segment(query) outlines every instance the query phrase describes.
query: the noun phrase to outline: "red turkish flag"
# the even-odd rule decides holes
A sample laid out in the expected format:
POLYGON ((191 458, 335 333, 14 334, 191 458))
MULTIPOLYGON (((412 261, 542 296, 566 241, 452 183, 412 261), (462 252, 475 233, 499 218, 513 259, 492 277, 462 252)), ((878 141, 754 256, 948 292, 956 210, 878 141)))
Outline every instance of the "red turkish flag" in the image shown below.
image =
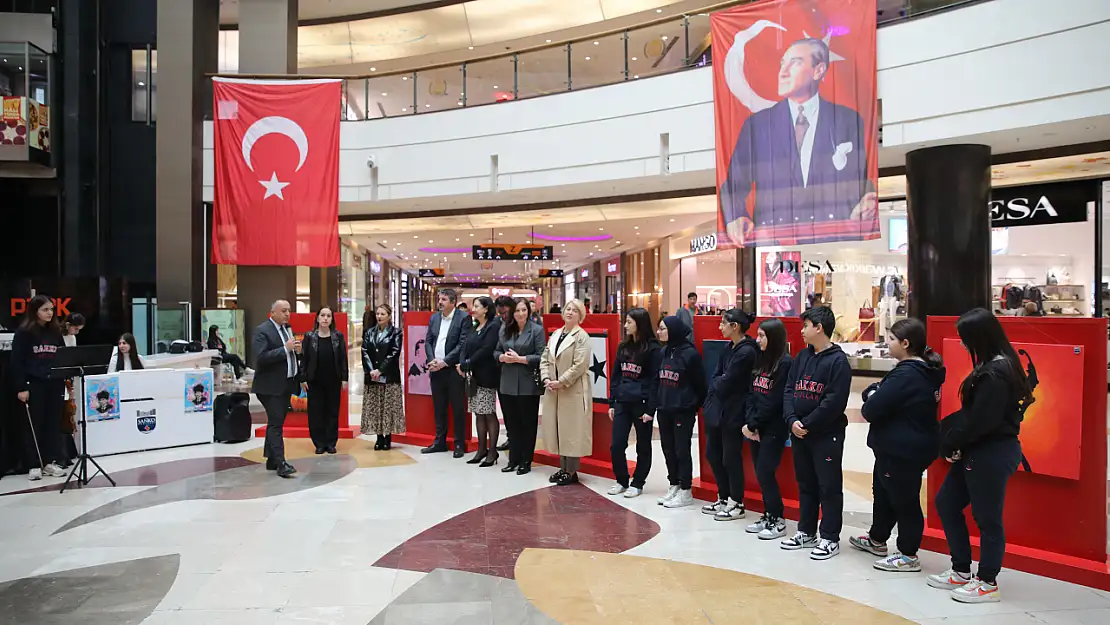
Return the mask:
POLYGON ((328 267, 340 265, 338 226, 338 169, 340 126, 341 84, 340 80, 267 81, 214 78, 215 199, 212 259, 215 264, 328 267))

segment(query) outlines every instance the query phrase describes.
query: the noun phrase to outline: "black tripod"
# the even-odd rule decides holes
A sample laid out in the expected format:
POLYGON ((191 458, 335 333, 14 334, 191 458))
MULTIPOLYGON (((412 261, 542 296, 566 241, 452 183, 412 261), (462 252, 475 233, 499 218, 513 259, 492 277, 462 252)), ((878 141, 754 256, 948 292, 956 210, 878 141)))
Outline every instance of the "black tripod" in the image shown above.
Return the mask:
MULTIPOLYGON (((74 398, 75 405, 79 406, 77 412, 79 416, 81 432, 81 446, 79 455, 65 482, 59 492, 63 493, 76 475, 76 483, 79 488, 85 486, 98 474, 102 474, 114 488, 116 484, 112 477, 101 467, 94 457, 88 454, 87 447, 87 431, 83 393, 81 398, 74 398), (88 465, 91 461, 97 470, 90 478, 88 474, 88 465)), ((84 385, 84 377, 85 373, 83 367, 77 367, 82 381, 82 392, 84 385)))

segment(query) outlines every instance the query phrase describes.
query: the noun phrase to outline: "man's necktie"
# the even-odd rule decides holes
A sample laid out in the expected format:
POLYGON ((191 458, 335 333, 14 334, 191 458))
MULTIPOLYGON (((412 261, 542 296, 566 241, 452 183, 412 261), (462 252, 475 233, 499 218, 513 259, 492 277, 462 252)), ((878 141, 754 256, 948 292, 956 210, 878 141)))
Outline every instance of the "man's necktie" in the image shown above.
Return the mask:
POLYGON ((804 114, 804 110, 800 109, 797 117, 794 130, 795 130, 796 146, 800 154, 804 140, 804 139, 809 127, 809 123, 804 114))
MULTIPOLYGON (((284 348, 285 343, 290 339, 286 332, 284 326, 279 326, 279 332, 282 343, 284 348)), ((290 366, 291 354, 287 349, 285 352, 286 357, 287 369, 287 376, 292 377, 289 374, 292 367, 290 366)))

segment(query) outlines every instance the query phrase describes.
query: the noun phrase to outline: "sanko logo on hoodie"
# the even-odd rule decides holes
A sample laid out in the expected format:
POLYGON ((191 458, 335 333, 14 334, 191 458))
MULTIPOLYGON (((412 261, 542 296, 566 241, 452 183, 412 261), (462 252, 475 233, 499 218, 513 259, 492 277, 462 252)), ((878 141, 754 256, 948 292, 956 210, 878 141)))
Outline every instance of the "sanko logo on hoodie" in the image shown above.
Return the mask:
POLYGON ((680 381, 680 372, 668 369, 660 369, 659 374, 659 378, 669 386, 676 386, 680 381))
POLYGON ((795 397, 799 397, 812 401, 819 401, 823 392, 825 385, 824 383, 816 382, 812 381, 811 376, 806 376, 802 379, 797 381, 795 387, 795 397))

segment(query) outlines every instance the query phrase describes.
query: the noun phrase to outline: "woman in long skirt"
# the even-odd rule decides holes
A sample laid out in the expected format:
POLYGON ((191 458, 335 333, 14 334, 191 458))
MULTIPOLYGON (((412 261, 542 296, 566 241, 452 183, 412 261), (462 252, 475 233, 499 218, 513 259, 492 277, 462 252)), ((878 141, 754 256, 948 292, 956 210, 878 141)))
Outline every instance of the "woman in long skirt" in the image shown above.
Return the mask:
POLYGON ((381 304, 375 310, 375 325, 366 330, 363 340, 362 353, 365 378, 361 428, 363 434, 376 434, 375 450, 387 450, 391 448, 391 435, 405 431, 402 382, 400 373, 399 360, 403 342, 401 328, 392 325, 392 309, 388 304, 381 304))

